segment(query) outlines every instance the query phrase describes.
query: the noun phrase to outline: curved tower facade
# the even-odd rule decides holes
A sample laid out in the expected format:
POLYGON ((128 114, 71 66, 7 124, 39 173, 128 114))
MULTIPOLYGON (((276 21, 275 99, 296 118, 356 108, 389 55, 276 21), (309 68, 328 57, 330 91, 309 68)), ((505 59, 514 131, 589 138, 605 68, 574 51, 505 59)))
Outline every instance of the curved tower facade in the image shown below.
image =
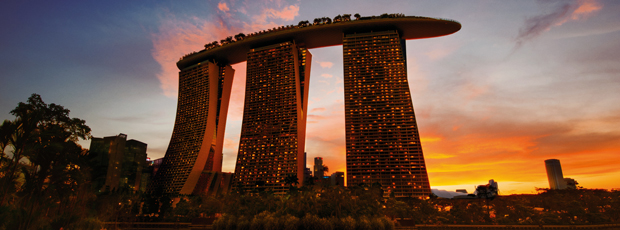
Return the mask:
POLYGON ((179 74, 179 89, 176 120, 171 139, 163 161, 147 191, 158 193, 170 193, 191 194, 200 176, 203 171, 211 171, 220 172, 222 164, 222 153, 226 118, 234 71, 229 65, 221 66, 209 61, 205 61, 182 69, 179 74))

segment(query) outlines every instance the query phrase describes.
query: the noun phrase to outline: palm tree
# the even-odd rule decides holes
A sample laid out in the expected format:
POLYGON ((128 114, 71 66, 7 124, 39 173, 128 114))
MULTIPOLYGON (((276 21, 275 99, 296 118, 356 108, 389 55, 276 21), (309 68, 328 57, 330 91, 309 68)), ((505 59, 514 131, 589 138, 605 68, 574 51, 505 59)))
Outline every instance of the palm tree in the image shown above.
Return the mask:
POLYGON ((299 183, 297 176, 293 174, 290 174, 285 178, 284 182, 289 185, 289 191, 293 192, 294 190, 295 192, 294 185, 300 184, 299 183))

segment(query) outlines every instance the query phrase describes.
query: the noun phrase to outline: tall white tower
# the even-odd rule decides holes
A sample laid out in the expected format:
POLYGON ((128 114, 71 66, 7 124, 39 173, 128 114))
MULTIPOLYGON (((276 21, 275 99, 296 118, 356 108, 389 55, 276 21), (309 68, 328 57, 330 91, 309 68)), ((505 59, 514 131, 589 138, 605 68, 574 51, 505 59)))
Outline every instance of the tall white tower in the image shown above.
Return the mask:
POLYGON ((564 180, 560 162, 558 159, 546 159, 545 162, 548 180, 549 181, 550 189, 565 189, 567 188, 565 180, 564 180))

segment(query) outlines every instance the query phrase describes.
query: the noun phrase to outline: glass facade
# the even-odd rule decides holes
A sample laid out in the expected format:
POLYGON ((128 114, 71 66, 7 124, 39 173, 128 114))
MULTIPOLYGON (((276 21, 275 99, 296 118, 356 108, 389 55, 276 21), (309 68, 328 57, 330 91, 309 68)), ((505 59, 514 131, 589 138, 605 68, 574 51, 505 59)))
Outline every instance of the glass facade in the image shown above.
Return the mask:
POLYGON ((405 43, 400 37, 398 31, 381 31, 375 32, 345 34, 343 40, 345 108, 347 184, 351 185, 380 183, 385 192, 386 197, 392 193, 397 197, 408 197, 427 198, 430 194, 430 187, 408 84, 407 77, 405 43))
POLYGON ((239 149, 235 171, 235 179, 236 186, 248 190, 256 188, 270 190, 280 194, 289 189, 285 182, 286 177, 292 175, 297 177, 301 185, 305 168, 305 157, 304 153, 307 99, 309 72, 310 54, 306 49, 299 47, 293 42, 285 42, 278 44, 252 49, 248 52, 246 88, 243 121, 239 149))
POLYGON ((179 92, 177 108, 177 114, 171 140, 162 163, 153 181, 148 188, 148 192, 178 193, 185 194, 192 193, 202 171, 221 171, 223 136, 230 92, 234 70, 229 66, 219 66, 212 62, 207 61, 182 69, 179 75, 179 92))

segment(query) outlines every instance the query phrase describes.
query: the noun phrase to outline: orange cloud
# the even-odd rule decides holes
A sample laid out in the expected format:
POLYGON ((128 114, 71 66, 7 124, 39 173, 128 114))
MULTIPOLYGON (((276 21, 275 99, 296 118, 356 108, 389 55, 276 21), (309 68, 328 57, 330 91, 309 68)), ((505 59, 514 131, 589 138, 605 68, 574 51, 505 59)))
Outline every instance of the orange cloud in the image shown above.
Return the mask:
MULTIPOLYGON (((159 32, 152 35, 153 48, 152 53, 153 58, 160 64, 162 71, 156 76, 160 81, 163 94, 169 97, 176 97, 178 88, 178 71, 176 64, 180 57, 192 52, 198 51, 204 48, 204 44, 214 41, 218 41, 241 31, 248 33, 275 27, 282 25, 272 20, 283 20, 288 21, 292 20, 298 15, 299 7, 295 5, 286 6, 280 9, 265 7, 261 10, 261 14, 252 16, 252 24, 241 22, 232 15, 227 13, 231 10, 226 2, 219 2, 218 9, 226 13, 220 17, 206 18, 193 17, 189 18, 181 19, 171 14, 167 14, 160 19, 159 32)), ((239 80, 238 70, 235 77, 239 80)), ((238 11, 244 11, 241 7, 238 11)), ((242 75, 245 76, 245 70, 242 75)))
POLYGON ((327 78, 331 78, 334 76, 330 74, 321 74, 322 77, 327 78))
POLYGON ((572 13, 571 18, 571 19, 576 20, 586 17, 591 14, 595 12, 600 10, 602 7, 596 0, 581 0, 577 2, 579 5, 577 9, 572 13))
POLYGON ((271 18, 276 18, 282 19, 288 21, 290 21, 294 19, 294 17, 299 15, 299 7, 295 5, 291 5, 287 7, 285 7, 281 10, 270 9, 266 9, 267 16, 271 18))
POLYGON ((218 9, 222 10, 220 11, 228 12, 230 10, 225 2, 222 2, 218 3, 218 9))
POLYGON ((178 70, 175 63, 184 55, 191 52, 197 51, 202 49, 205 43, 223 38, 232 34, 234 30, 226 27, 219 23, 216 23, 202 19, 194 18, 190 20, 179 20, 173 15, 167 15, 162 20, 159 30, 160 32, 152 35, 153 47, 152 56, 160 65, 163 71, 156 75, 160 81, 164 95, 171 97, 176 97, 178 88, 178 70))
POLYGON ((319 62, 317 61, 318 64, 323 68, 330 68, 334 65, 333 64, 332 62, 319 62))
POLYGON ((323 112, 327 109, 323 108, 314 108, 309 112, 313 112, 311 113, 316 112, 323 112))

